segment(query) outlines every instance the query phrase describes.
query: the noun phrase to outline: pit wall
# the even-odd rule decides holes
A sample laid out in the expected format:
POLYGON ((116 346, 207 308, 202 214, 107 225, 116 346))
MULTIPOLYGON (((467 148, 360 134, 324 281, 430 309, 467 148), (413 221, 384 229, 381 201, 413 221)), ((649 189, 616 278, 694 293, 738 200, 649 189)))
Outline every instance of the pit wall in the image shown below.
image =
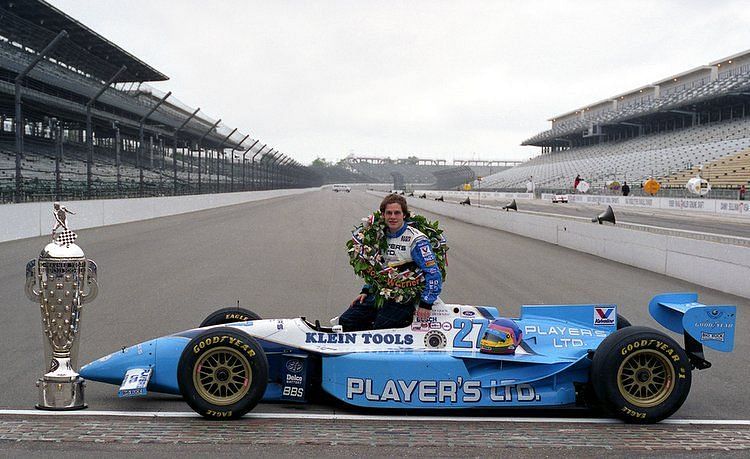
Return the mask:
MULTIPOLYGON (((320 188, 293 189, 198 195, 140 198, 100 200, 66 201, 60 203, 76 214, 69 217, 70 228, 74 230, 112 225, 185 213, 290 195, 294 195, 316 190, 320 188)), ((50 234, 55 222, 52 211, 53 207, 51 202, 11 204, 0 205, 0 242, 39 236, 50 234)))
MULTIPOLYGON (((728 293, 750 298, 750 247, 719 243, 664 234, 637 231, 610 225, 604 225, 516 212, 470 206, 461 206, 456 203, 434 201, 434 191, 433 197, 426 199, 407 197, 409 206, 464 221, 473 224, 517 234, 680 279, 728 293)), ((459 195, 465 200, 466 191, 459 195)), ((482 200, 491 198, 482 196, 482 200)), ((414 196, 422 196, 416 192, 414 196)))

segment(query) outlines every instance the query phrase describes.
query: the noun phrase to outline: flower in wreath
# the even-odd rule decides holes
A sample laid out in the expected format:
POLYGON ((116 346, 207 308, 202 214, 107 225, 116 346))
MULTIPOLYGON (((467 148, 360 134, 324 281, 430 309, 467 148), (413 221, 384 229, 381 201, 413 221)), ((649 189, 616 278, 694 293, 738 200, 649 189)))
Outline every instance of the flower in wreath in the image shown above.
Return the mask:
MULTIPOLYGON (((399 302, 418 297, 424 288, 422 271, 412 263, 396 267, 386 265, 384 255, 387 249, 386 224, 379 211, 362 219, 360 224, 354 228, 351 239, 346 244, 351 266, 354 268, 354 272, 376 291, 376 304, 379 308, 385 300, 393 300, 399 302)), ((448 244, 437 221, 432 222, 420 215, 413 215, 406 223, 423 233, 429 240, 436 258, 436 262, 444 281, 446 276, 447 256, 448 244)))

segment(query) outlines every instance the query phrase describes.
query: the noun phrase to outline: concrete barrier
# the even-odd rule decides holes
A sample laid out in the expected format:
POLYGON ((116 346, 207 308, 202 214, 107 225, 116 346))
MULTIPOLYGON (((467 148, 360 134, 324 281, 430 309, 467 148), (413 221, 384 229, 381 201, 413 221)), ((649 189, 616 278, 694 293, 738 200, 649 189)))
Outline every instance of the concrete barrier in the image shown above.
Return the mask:
POLYGON ((492 209, 462 206, 455 203, 447 203, 408 197, 409 206, 430 212, 454 218, 473 224, 505 231, 540 240, 575 250, 691 282, 728 293, 750 298, 750 247, 682 237, 671 234, 662 234, 640 231, 609 225, 601 225, 580 221, 515 212, 505 212, 492 209))
MULTIPOLYGON (((677 210, 690 213, 709 213, 745 217, 750 217, 750 201, 689 198, 634 196, 595 195, 573 194, 568 194, 569 202, 574 203, 592 204, 617 206, 640 207, 669 210, 677 210)), ((540 196, 542 200, 551 201, 553 194, 544 193, 540 196)))
MULTIPOLYGON (((76 230, 137 221, 167 216, 283 196, 298 194, 320 189, 319 188, 278 190, 198 195, 102 200, 64 201, 64 205, 76 214, 70 218, 72 230, 76 230)), ((39 236, 49 234, 54 224, 51 202, 11 204, 0 205, 0 242, 39 236)))

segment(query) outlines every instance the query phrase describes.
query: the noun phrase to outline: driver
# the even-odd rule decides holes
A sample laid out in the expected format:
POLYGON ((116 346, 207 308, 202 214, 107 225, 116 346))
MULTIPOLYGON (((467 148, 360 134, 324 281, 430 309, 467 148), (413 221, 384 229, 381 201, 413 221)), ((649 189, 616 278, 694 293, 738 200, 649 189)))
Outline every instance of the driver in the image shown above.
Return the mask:
POLYGON ((418 298, 407 298, 401 303, 387 299, 381 308, 375 307, 376 292, 371 285, 364 285, 360 293, 352 302, 350 306, 338 319, 344 331, 358 331, 362 330, 405 327, 412 323, 416 306, 416 316, 421 321, 427 321, 431 313, 432 306, 442 289, 442 276, 428 238, 421 232, 407 224, 405 220, 409 215, 406 199, 403 196, 392 194, 385 197, 380 205, 380 211, 387 225, 387 235, 388 251, 384 256, 387 266, 400 266, 407 263, 415 263, 424 273, 424 289, 418 298))

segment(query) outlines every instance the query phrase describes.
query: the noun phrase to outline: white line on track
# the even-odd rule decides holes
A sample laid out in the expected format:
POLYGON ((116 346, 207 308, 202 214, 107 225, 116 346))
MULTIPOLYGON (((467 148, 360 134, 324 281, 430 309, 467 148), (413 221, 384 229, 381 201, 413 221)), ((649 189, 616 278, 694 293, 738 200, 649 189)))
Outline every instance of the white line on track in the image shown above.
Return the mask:
MULTIPOLYGON (((394 416, 306 413, 249 413, 243 418, 252 419, 296 419, 363 421, 369 421, 456 422, 495 422, 581 424, 623 424, 621 420, 602 418, 572 418, 494 417, 490 416, 482 417, 417 416, 394 416)), ((2 409, 0 415, 45 416, 65 416, 88 417, 102 416, 117 417, 186 418, 198 418, 198 414, 191 412, 101 411, 92 410, 68 411, 20 410, 2 409)), ((733 425, 750 426, 750 420, 677 419, 668 419, 660 422, 663 424, 686 425, 733 425)))

